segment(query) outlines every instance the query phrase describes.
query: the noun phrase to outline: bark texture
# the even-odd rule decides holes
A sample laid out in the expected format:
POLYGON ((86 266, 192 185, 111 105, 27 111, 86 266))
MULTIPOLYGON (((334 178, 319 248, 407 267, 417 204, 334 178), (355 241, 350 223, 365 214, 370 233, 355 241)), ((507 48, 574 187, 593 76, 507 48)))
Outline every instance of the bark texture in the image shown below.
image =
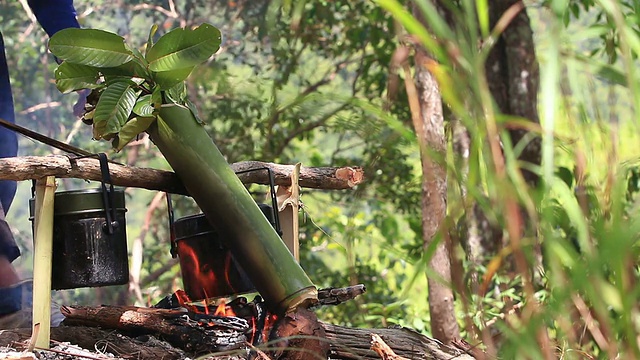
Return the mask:
MULTIPOLYGON (((539 68, 537 63, 532 31, 526 9, 521 9, 504 30, 492 49, 486 63, 486 72, 488 83, 494 99, 501 113, 525 118, 534 123, 540 123, 537 108, 537 95, 539 83, 539 68)), ((511 129, 509 133, 514 146, 521 141, 525 141, 526 145, 518 159, 535 165, 540 165, 541 157, 541 138, 522 129, 511 129)), ((506 11, 513 6, 521 6, 522 0, 495 0, 490 3, 490 19, 491 27, 495 26, 506 11)), ((536 186, 539 180, 537 175, 522 168, 523 177, 532 186, 536 186)))
POLYGON ((333 359, 353 360, 360 359, 380 359, 379 355, 371 349, 371 335, 376 333, 391 348, 396 355, 410 359, 441 360, 449 359, 464 360, 470 360, 474 357, 457 348, 444 344, 438 340, 427 337, 407 328, 367 329, 358 329, 322 323, 331 346, 329 355, 333 359))
MULTIPOLYGON (((490 3, 490 27, 502 26, 500 19, 508 13, 519 10, 508 23, 492 48, 485 65, 486 75, 490 90, 500 113, 526 119, 532 123, 539 124, 539 115, 537 109, 537 96, 539 85, 539 68, 536 56, 532 29, 526 9, 521 0, 495 0, 490 3)), ((540 135, 521 128, 513 128, 508 130, 513 147, 522 146, 522 151, 518 154, 518 161, 539 167, 541 161, 541 140, 540 135)), ((496 254, 497 250, 505 246, 501 231, 496 224, 490 224, 481 209, 476 205, 474 212, 478 219, 484 219, 486 224, 480 233, 483 241, 479 244, 480 248, 470 251, 478 253, 485 259, 496 254)), ((539 179, 538 175, 522 166, 521 174, 528 185, 534 188, 538 185, 539 179)), ((506 219, 512 224, 528 224, 526 211, 520 209, 519 213, 514 212, 521 219, 506 219)), ((538 244, 534 249, 537 265, 541 265, 541 251, 538 244)), ((517 230, 521 237, 527 231, 534 233, 535 229, 526 229, 524 225, 517 230)))
MULTIPOLYGON (((100 181, 101 177, 100 168, 98 160, 93 158, 76 158, 58 155, 56 156, 31 156, 4 158, 0 160, 0 180, 10 180, 21 181, 40 178, 47 176, 55 176, 59 178, 77 178, 89 180, 100 181)), ((121 186, 142 188, 186 195, 186 190, 176 174, 172 172, 148 168, 143 168, 110 163, 109 168, 114 185, 121 186)), ((301 167, 300 172, 299 185, 306 188, 327 189, 335 190, 352 188, 364 180, 364 173, 361 167, 301 167)), ((291 186, 291 173, 296 165, 286 165, 255 161, 237 162, 229 166, 236 172, 268 168, 272 171, 276 185, 291 186)), ((238 176, 243 183, 269 184, 269 179, 267 171, 262 170, 243 173, 238 176)))
MULTIPOLYGON (((422 166, 422 226, 424 246, 425 251, 432 243, 444 222, 447 208, 447 180, 446 169, 443 163, 446 153, 446 144, 442 106, 442 100, 436 79, 428 70, 429 64, 434 62, 423 49, 417 48, 415 59, 415 75, 416 93, 419 103, 419 116, 413 113, 415 131, 420 145, 422 166)), ((429 264, 433 271, 438 275, 439 279, 429 278, 428 283, 428 298, 431 321, 431 330, 434 337, 447 344, 452 342, 459 337, 459 330, 454 309, 454 298, 453 291, 449 285, 451 281, 451 266, 448 246, 445 240, 438 244, 429 264)), ((427 26, 418 7, 414 5, 413 14, 427 26)))
MULTIPOLYGON (((533 36, 529 18, 521 0, 497 0, 490 2, 490 28, 503 27, 500 35, 493 44, 485 65, 487 82, 499 113, 526 119, 534 123, 539 123, 537 108, 537 95, 539 83, 539 70, 534 47, 533 36)), ((461 232, 461 241, 471 265, 471 279, 475 281, 478 267, 484 265, 508 244, 495 214, 491 214, 488 209, 470 199, 465 205, 466 211, 464 220, 465 224, 461 232)), ((510 128, 509 133, 511 142, 514 147, 521 146, 522 150, 518 155, 518 161, 538 166, 541 160, 541 136, 521 128, 510 128)), ((537 175, 521 166, 522 177, 529 186, 536 187, 539 180, 537 175)), ((518 219, 511 218, 506 220, 512 224, 521 224, 526 223, 524 210, 514 212, 518 219)), ((454 142, 454 150, 462 156, 462 149, 458 149, 454 142)), ((536 254, 540 262, 540 251, 536 248, 536 254)), ((526 229, 518 229, 517 233, 522 234, 526 229)), ((515 264, 509 264, 510 268, 515 268, 515 264)))

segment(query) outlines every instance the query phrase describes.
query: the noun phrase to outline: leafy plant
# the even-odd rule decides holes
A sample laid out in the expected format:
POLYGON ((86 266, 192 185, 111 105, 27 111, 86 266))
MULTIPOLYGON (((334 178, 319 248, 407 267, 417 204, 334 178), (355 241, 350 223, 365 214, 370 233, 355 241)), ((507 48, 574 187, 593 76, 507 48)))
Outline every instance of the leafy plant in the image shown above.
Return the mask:
POLYGON ((210 58, 219 48, 221 40, 220 31, 212 25, 204 24, 192 29, 178 28, 165 34, 154 43, 154 38, 158 28, 155 24, 151 29, 145 49, 145 54, 126 44, 124 38, 116 34, 96 29, 65 29, 55 34, 48 45, 53 54, 63 61, 55 71, 56 85, 59 90, 64 93, 85 89, 93 89, 83 120, 93 124, 93 135, 96 140, 102 139, 111 140, 114 148, 119 151, 136 136, 147 129, 159 117, 158 110, 162 104, 179 104, 189 107, 197 120, 196 110, 186 97, 186 90, 184 82, 198 65, 210 58))
POLYGON ((121 36, 98 30, 64 30, 52 37, 50 45, 52 52, 65 62, 55 74, 61 92, 83 89, 89 84, 94 89, 84 119, 93 123, 94 138, 111 140, 118 151, 139 133, 146 130, 154 143, 181 180, 189 194, 216 229, 227 234, 229 246, 266 302, 277 311, 285 312, 292 308, 317 301, 317 289, 284 244, 226 160, 198 119, 195 107, 187 98, 185 81, 196 67, 214 54, 220 46, 220 31, 211 25, 204 24, 192 29, 180 28, 171 31, 153 42, 157 27, 153 26, 149 35, 145 54, 127 46, 121 36), (254 254, 264 254, 259 259, 254 254), (224 212, 232 216, 220 216, 224 212))

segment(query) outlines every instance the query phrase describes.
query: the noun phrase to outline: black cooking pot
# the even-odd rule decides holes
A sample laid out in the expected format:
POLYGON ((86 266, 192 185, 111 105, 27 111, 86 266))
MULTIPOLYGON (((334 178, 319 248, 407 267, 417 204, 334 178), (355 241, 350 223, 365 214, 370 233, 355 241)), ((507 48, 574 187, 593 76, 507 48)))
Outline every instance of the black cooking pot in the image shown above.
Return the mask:
MULTIPOLYGON (((125 211, 125 199, 123 189, 107 190, 107 195, 114 203, 105 208, 103 189, 89 189, 61 192, 56 193, 54 201, 53 245, 52 264, 52 289, 56 290, 77 288, 127 284, 129 279, 125 211)), ((33 220, 35 209, 35 200, 30 199, 30 220, 33 220)))

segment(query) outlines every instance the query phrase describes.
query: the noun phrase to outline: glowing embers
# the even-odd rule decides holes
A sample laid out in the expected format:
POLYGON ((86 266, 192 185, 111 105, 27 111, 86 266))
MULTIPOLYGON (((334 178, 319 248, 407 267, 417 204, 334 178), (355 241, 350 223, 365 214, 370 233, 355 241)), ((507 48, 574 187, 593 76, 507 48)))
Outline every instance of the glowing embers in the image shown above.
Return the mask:
POLYGON ((219 299, 212 302, 205 300, 192 301, 184 291, 178 290, 173 294, 164 298, 154 307, 168 309, 183 308, 187 309, 187 313, 180 318, 191 326, 198 326, 208 330, 218 330, 224 329, 240 333, 254 346, 265 343, 269 337, 272 326, 277 320, 276 316, 267 312, 261 297, 257 296, 249 303, 245 297, 238 297, 230 301, 226 299, 219 299))

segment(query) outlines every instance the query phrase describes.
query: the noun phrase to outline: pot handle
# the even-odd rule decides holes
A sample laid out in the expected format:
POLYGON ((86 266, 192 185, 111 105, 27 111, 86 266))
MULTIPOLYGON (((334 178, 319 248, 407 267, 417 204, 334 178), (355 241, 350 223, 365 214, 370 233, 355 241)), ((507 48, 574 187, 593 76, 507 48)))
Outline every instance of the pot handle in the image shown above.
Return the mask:
POLYGON ((99 153, 97 156, 99 160, 101 173, 101 182, 103 202, 105 207, 106 223, 106 230, 109 235, 112 235, 118 227, 118 223, 116 219, 116 207, 114 197, 114 187, 110 177, 110 175, 107 157, 105 153, 99 153), (106 183, 109 183, 109 191, 106 187, 106 183))
POLYGON ((177 247, 175 235, 174 217, 174 213, 172 205, 171 196, 169 192, 165 193, 167 202, 168 216, 169 220, 170 240, 170 251, 172 258, 177 258, 177 247))

